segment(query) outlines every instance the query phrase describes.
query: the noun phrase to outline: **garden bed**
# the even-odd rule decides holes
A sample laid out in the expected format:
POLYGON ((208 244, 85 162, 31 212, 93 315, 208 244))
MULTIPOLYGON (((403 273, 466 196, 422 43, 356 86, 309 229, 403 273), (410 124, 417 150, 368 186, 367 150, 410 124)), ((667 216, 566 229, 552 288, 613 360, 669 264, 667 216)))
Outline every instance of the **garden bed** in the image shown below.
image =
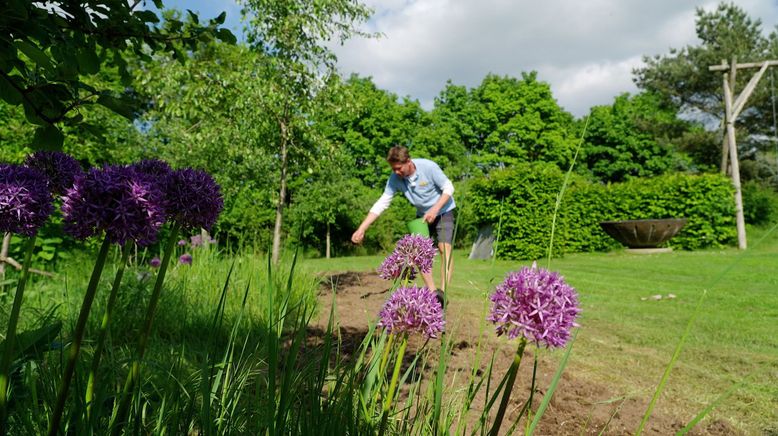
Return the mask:
MULTIPOLYGON (((605 428, 604 434, 633 434, 646 410, 648 398, 626 396, 622 393, 614 391, 607 386, 578 376, 574 368, 568 366, 540 423, 538 434, 598 434, 605 428)), ((331 273, 320 287, 319 302, 323 309, 311 327, 310 334, 319 337, 326 328, 334 288, 336 292, 337 323, 340 329, 343 354, 347 355, 357 348, 367 331, 368 324, 374 320, 389 294, 389 283, 370 272, 331 273)), ((446 394, 463 390, 474 364, 483 316, 482 308, 455 300, 449 301, 446 315, 447 331, 456 338, 446 374, 446 394)), ((486 370, 492 350, 496 349, 493 382, 494 386, 513 360, 513 345, 495 337, 487 329, 484 341, 485 356, 481 358, 480 371, 486 370)), ((513 421, 519 409, 529 394, 532 366, 532 350, 528 346, 512 396, 513 403, 506 419, 513 421)), ((653 414, 647 426, 646 434, 673 434, 686 424, 681 418, 660 407, 653 414)), ((556 369, 556 362, 545 353, 540 353, 537 384, 534 405, 539 405, 556 369)), ((725 421, 707 419, 689 434, 729 435, 739 433, 725 421)), ((480 391, 473 402, 472 421, 484 403, 484 394, 480 391)), ((425 365, 425 379, 432 378, 436 365, 434 361, 425 365)), ((408 347, 411 355, 425 345, 417 340, 408 347)), ((426 344, 434 349, 429 354, 434 360, 439 341, 426 344)))

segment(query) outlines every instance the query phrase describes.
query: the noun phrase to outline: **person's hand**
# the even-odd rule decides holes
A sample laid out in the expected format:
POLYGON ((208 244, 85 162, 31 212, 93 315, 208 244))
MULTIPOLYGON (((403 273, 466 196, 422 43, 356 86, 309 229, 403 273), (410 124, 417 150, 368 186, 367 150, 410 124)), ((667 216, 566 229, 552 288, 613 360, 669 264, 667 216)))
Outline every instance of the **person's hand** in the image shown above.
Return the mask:
POLYGON ((352 234, 351 241, 356 244, 361 244, 364 239, 365 234, 364 230, 358 229, 352 234))
POLYGON ((439 209, 437 209, 433 207, 426 212, 423 217, 424 221, 428 223, 429 224, 433 223, 437 217, 437 216, 439 209))

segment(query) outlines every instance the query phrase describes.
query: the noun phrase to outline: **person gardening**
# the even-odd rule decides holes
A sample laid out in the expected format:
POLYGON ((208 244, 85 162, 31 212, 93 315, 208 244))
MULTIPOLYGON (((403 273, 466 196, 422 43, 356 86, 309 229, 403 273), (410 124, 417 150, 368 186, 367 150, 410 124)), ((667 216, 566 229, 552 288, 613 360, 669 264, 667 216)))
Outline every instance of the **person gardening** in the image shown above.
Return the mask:
POLYGON ((436 163, 427 159, 411 158, 407 148, 402 146, 394 146, 389 151, 386 159, 392 169, 383 194, 374 204, 358 228, 353 234, 351 240, 356 244, 362 243, 367 229, 389 206, 394 196, 401 192, 417 210, 417 218, 422 218, 428 225, 430 234, 437 243, 442 260, 441 265, 441 276, 442 288, 438 289, 435 285, 432 273, 422 273, 422 278, 428 289, 434 290, 439 301, 443 304, 445 288, 450 281, 453 269, 452 250, 455 202, 453 198, 454 186, 436 163))

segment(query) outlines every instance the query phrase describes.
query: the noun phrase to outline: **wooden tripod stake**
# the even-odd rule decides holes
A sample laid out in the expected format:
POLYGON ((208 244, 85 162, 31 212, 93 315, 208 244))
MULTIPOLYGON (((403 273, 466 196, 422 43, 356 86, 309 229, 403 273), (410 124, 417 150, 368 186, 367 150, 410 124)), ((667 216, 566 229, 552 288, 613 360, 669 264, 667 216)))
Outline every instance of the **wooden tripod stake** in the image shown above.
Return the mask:
POLYGON ((773 60, 754 63, 747 63, 737 64, 734 56, 730 65, 724 59, 720 65, 709 66, 709 71, 723 71, 723 85, 725 108, 725 125, 726 131, 722 148, 722 171, 726 173, 726 161, 729 156, 732 180, 735 190, 736 219, 738 236, 738 243, 739 249, 746 249, 747 245, 738 158, 737 151, 735 129, 735 121, 745 106, 747 100, 764 74, 768 67, 778 65, 778 61, 773 60), (753 76, 740 94, 735 98, 735 82, 737 69, 759 68, 758 72, 753 76))

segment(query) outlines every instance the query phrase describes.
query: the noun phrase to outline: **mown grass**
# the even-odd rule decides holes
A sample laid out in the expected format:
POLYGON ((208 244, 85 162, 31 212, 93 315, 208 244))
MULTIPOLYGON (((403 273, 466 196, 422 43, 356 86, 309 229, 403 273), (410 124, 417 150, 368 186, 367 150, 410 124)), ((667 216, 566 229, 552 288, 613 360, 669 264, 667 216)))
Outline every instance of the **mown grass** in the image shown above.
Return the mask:
MULTIPOLYGON (((708 292, 658 406, 688 420, 732 386, 744 382, 731 396, 714 410, 712 417, 725 419, 738 429, 750 434, 778 431, 778 274, 778 232, 752 228, 749 232, 750 249, 742 251, 733 248, 647 255, 616 251, 608 253, 573 254, 551 261, 551 269, 558 271, 579 291, 583 310, 580 331, 567 371, 579 377, 607 385, 613 394, 642 399, 647 404, 703 292, 708 292), (652 300, 653 295, 662 295, 662 300, 652 300)), ((506 273, 532 262, 467 260, 467 251, 456 251, 454 280, 450 285, 450 303, 483 307, 483 300, 506 273)), ((303 267, 312 271, 370 271, 381 263, 381 255, 331 259, 310 259, 303 262, 303 267)), ((560 353, 548 353, 548 359, 560 359, 560 353)), ((540 266, 546 266, 546 260, 539 260, 540 266)))

